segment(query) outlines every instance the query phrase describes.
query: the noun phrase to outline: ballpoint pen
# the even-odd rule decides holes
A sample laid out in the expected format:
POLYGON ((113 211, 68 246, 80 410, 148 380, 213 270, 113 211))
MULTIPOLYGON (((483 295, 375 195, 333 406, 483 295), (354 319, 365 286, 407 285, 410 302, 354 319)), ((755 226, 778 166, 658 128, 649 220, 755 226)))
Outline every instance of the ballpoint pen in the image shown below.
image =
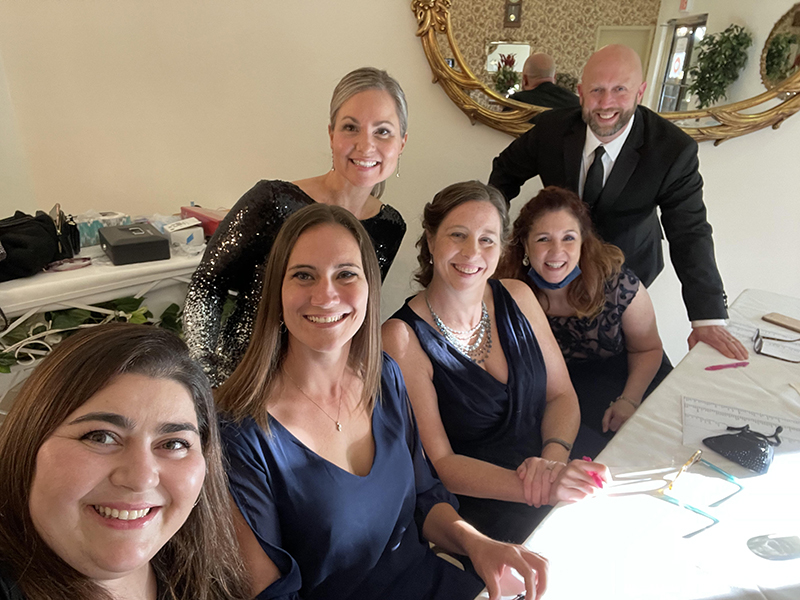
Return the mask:
POLYGON ((714 365, 706 367, 705 370, 710 371, 715 371, 725 369, 743 367, 750 365, 748 361, 741 361, 739 362, 730 363, 724 364, 714 365))

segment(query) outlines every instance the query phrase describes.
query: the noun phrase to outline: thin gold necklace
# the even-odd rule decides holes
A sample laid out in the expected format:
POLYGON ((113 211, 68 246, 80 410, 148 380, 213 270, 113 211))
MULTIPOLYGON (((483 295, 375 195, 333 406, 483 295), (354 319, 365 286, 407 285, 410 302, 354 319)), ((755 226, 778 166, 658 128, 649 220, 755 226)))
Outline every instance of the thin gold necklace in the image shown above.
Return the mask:
POLYGON ((301 393, 331 420, 335 423, 338 432, 342 432, 342 427, 339 419, 340 415, 342 399, 342 395, 340 395, 336 420, 332 417, 315 401, 309 396, 291 376, 284 368, 283 372, 301 393))

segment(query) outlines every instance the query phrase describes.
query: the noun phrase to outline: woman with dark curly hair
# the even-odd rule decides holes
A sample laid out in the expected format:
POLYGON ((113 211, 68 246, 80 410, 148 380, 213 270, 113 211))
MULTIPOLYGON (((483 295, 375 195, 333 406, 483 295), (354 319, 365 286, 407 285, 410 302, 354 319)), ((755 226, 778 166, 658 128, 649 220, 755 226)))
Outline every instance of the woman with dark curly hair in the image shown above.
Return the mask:
POLYGON ((672 368, 663 350, 650 297, 633 272, 624 265, 624 255, 620 249, 599 239, 593 229, 588 208, 573 192, 552 186, 544 189, 522 208, 514 224, 511 240, 496 275, 517 279, 528 284, 541 304, 565 358, 580 403, 582 428, 577 441, 590 456, 596 455, 672 368))
POLYGON ((0 598, 15 600, 115 600, 135 598, 146 600, 223 600, 248 598, 248 584, 238 554, 222 462, 217 423, 208 380, 191 359, 183 342, 167 330, 130 324, 109 324, 82 331, 59 344, 26 381, 0 431, 0 598))

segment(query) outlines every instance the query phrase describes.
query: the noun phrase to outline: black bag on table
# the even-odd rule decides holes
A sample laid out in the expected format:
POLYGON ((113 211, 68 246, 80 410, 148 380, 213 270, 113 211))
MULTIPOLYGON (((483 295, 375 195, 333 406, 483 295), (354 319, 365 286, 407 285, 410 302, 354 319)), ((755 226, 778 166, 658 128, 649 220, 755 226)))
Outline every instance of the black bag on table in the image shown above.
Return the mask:
POLYGON ((703 442, 706 446, 723 456, 759 474, 763 474, 768 471, 774 456, 773 447, 781 445, 781 441, 778 435, 784 430, 779 425, 771 436, 752 430, 747 424, 742 427, 727 426, 727 430, 738 432, 734 434, 725 434, 704 438, 703 442))
POLYGON ((58 229, 52 217, 42 211, 37 211, 35 217, 17 210, 13 217, 0 220, 0 282, 7 281, 36 274, 53 261, 71 258, 79 251, 80 245, 79 233, 75 224, 58 209, 56 211, 60 226, 58 229))

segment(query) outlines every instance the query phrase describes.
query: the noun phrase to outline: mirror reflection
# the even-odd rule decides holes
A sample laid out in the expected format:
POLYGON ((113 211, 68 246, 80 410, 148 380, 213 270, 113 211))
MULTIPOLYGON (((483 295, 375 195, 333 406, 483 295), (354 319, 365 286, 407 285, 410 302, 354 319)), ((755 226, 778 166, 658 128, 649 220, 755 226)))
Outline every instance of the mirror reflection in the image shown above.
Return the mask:
MULTIPOLYGON (((460 50, 477 79, 491 89, 495 89, 496 73, 487 69, 487 48, 492 41, 513 39, 530 45, 531 52, 546 53, 555 59, 556 83, 574 92, 584 63, 599 44, 620 43, 633 47, 641 56, 646 73, 662 0, 632 0, 628 2, 617 2, 609 0, 561 2, 554 3, 541 0, 525 0, 518 27, 510 30, 502 25, 505 0, 457 0, 452 3, 450 11, 453 33, 460 50)), ((521 73, 526 56, 516 56, 516 62, 521 73)))
MULTIPOLYGON (((640 56, 649 86, 642 103, 659 112, 689 111, 699 108, 698 93, 690 88, 697 76, 690 71, 696 67, 700 44, 706 35, 709 15, 702 12, 693 15, 691 2, 680 18, 666 19, 662 0, 634 0, 624 3, 607 0, 575 0, 549 4, 541 0, 525 0, 519 21, 513 29, 504 26, 503 13, 506 0, 456 0, 451 3, 450 14, 453 35, 460 51, 478 81, 506 98, 526 89, 522 83, 523 66, 530 53, 545 53, 554 59, 556 72, 553 83, 575 93, 583 64, 595 49, 611 43, 620 43, 635 49, 640 56), (500 53, 515 58, 514 70, 519 73, 520 81, 514 88, 503 89, 506 80, 497 81, 500 53)), ((765 31, 755 35, 756 47, 742 49, 749 57, 739 75, 715 104, 740 100, 757 93, 751 89, 759 85, 759 77, 769 89, 800 70, 800 4, 796 4, 775 26, 762 52, 761 45, 765 31)), ((473 99, 483 106, 502 113, 504 107, 473 92, 473 99)), ((716 19, 710 33, 725 29, 716 19)), ((440 46, 447 57, 445 40, 440 40, 440 46)), ((533 103, 518 95, 515 100, 533 103)), ((705 3, 698 8, 709 9, 705 3)))
POLYGON ((762 81, 767 88, 774 87, 800 70, 800 3, 793 6, 776 24, 771 32, 763 49, 760 68, 762 81))

